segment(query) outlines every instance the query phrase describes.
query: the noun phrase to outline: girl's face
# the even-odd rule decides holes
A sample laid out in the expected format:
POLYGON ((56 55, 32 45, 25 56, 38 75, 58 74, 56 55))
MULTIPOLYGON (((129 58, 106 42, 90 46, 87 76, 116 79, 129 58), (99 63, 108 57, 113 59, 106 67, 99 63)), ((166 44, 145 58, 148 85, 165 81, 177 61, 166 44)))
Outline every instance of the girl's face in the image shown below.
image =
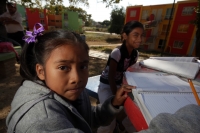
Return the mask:
POLYGON ((141 28, 135 28, 128 34, 130 35, 126 35, 126 33, 123 34, 123 38, 126 40, 126 44, 127 46, 132 48, 135 49, 139 47, 139 46, 142 42, 142 40, 144 36, 144 30, 141 28))
POLYGON ((79 46, 68 44, 55 48, 57 49, 53 50, 46 62, 44 69, 44 77, 43 77, 47 86, 52 90, 58 94, 62 96, 71 101, 73 101, 77 99, 81 93, 85 88, 88 78, 88 68, 89 58, 88 54, 85 49, 84 49, 79 46))

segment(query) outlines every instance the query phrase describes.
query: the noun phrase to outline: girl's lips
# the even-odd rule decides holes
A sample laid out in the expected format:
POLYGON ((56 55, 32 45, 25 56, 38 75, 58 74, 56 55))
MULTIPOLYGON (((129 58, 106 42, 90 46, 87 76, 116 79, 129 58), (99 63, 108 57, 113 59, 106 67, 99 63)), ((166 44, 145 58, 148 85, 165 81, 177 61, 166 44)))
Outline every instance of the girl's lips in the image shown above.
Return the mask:
POLYGON ((66 90, 69 92, 75 93, 82 90, 82 88, 74 88, 76 89, 72 89, 66 90))
POLYGON ((69 90, 68 92, 73 93, 78 93, 80 91, 77 89, 71 89, 73 90, 69 90))

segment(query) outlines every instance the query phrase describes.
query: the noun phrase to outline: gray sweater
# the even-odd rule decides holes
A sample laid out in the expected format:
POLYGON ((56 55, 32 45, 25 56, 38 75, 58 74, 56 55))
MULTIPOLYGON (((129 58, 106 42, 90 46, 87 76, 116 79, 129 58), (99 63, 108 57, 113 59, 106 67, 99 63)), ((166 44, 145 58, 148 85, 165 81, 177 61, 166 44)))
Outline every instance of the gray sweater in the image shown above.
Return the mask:
POLYGON ((141 131, 138 133, 200 133, 200 106, 192 104, 185 106, 178 110, 176 113, 172 114, 166 113, 162 113, 158 115, 154 118, 152 120, 150 123, 149 128, 146 130, 141 131))
POLYGON ((8 128, 8 133, 12 132, 16 124, 15 132, 18 133, 50 133, 50 132, 57 133, 92 133, 92 129, 100 126, 107 125, 114 119, 115 115, 121 111, 122 107, 118 109, 114 108, 111 103, 111 99, 114 97, 110 97, 103 105, 99 105, 95 107, 91 106, 89 98, 85 91, 83 91, 79 98, 75 102, 70 102, 53 92, 52 92, 47 88, 42 85, 36 83, 31 81, 24 81, 22 86, 17 91, 11 105, 11 110, 6 120, 6 124, 8 128), (40 98, 45 96, 46 94, 48 98, 46 98, 32 106, 26 113, 23 113, 23 110, 27 110, 25 109, 32 104, 30 103, 33 102, 40 98), (23 116, 20 119, 19 116, 23 116))

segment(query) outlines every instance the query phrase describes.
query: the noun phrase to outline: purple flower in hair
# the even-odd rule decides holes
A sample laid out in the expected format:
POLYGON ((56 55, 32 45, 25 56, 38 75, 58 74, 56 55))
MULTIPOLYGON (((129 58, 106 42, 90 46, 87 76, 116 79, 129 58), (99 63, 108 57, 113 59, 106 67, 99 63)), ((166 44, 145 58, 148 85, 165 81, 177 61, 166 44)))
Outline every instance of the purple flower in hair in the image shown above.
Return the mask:
POLYGON ((34 25, 33 32, 29 31, 26 31, 26 34, 24 38, 22 39, 26 41, 25 42, 29 44, 29 43, 34 42, 36 41, 36 37, 43 34, 41 33, 44 31, 44 27, 41 25, 43 24, 37 23, 34 25), (36 30, 36 25, 37 25, 41 26, 37 29, 36 30))

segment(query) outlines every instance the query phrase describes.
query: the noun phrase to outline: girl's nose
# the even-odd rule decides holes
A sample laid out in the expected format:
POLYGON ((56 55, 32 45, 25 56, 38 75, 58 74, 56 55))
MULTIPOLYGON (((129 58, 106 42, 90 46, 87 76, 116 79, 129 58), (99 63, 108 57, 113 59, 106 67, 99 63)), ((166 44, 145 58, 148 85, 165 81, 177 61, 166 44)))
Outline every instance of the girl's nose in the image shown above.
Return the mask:
POLYGON ((141 42, 143 38, 144 37, 140 35, 138 38, 138 42, 139 40, 141 42))
POLYGON ((79 71, 77 70, 72 70, 70 76, 70 83, 75 84, 76 84, 82 81, 81 79, 81 75, 79 71))

